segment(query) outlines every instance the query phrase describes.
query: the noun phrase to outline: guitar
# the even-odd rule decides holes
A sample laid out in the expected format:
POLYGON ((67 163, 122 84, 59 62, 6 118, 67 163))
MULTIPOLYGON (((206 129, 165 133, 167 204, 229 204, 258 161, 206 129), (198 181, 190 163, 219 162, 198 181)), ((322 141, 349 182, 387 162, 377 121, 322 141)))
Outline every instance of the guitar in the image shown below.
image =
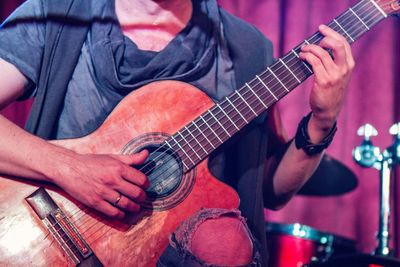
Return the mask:
MULTIPOLYGON (((165 81, 148 84, 126 96, 98 129, 84 138, 54 141, 58 145, 71 149, 79 153, 133 153, 146 147, 150 152, 149 160, 140 168, 148 177, 151 185, 147 191, 148 197, 140 213, 123 221, 111 220, 79 204, 61 190, 50 185, 44 185, 12 177, 1 177, 0 182, 0 266, 154 266, 167 245, 169 236, 182 221, 202 208, 212 207, 225 208, 236 208, 239 204, 239 198, 233 189, 214 178, 207 168, 207 157, 218 147, 313 74, 309 65, 298 58, 302 43, 319 43, 323 36, 317 32, 222 101, 216 105, 201 91, 190 85, 175 81, 165 81), (133 110, 132 106, 141 108, 133 110)), ((352 43, 378 23, 390 15, 399 14, 400 0, 362 0, 328 24, 352 43)))

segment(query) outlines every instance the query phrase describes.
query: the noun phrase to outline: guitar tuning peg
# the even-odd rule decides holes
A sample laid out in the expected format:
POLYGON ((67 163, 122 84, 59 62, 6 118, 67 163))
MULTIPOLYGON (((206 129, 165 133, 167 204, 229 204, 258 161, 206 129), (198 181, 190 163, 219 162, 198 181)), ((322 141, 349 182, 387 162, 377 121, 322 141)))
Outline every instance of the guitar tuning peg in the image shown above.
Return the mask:
POLYGON ((397 136, 397 138, 400 138, 400 122, 398 122, 394 124, 390 127, 389 132, 392 135, 397 136))
POLYGON ((367 123, 368 124, 366 124, 362 126, 358 129, 357 134, 359 136, 363 136, 364 138, 364 140, 370 140, 370 137, 379 135, 378 134, 378 132, 372 125, 367 123))

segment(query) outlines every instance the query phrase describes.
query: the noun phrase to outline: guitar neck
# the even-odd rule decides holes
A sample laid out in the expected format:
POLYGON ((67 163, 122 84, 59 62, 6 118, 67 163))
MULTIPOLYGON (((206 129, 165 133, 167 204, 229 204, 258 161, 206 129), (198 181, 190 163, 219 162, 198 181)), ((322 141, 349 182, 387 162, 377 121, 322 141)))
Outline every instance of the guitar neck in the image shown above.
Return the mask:
MULTIPOLYGON (((281 99, 313 74, 311 67, 305 62, 299 59, 300 47, 305 44, 318 44, 323 38, 322 34, 316 32, 270 66, 264 71, 256 76, 242 87, 228 96, 168 139, 165 144, 181 156, 185 171, 190 170, 209 155, 213 151, 275 103, 281 99)), ((374 0, 362 0, 327 24, 331 28, 345 37, 349 43, 353 43, 374 26, 387 17, 385 13, 374 0)))

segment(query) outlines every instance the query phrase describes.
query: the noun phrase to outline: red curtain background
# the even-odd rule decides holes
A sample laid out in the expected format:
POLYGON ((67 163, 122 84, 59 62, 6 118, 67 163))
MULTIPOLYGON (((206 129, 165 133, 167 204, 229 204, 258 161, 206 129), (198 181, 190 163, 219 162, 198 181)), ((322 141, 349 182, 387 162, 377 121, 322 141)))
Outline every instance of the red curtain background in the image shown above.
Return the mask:
MULTIPOLYGON (((358 250, 369 253, 376 247, 376 232, 378 228, 379 188, 379 172, 373 169, 362 169, 352 161, 352 149, 362 141, 355 133, 359 127, 368 122, 375 126, 379 132, 379 136, 373 139, 374 144, 382 148, 388 147, 393 141, 388 132, 389 127, 400 119, 400 75, 395 75, 400 72, 400 20, 391 18, 380 24, 354 44, 353 51, 357 63, 343 110, 338 121, 339 130, 331 147, 328 149, 328 153, 338 159, 352 170, 358 178, 358 187, 354 191, 338 197, 313 197, 297 196, 284 208, 278 212, 266 211, 266 220, 285 223, 299 222, 317 229, 356 240, 358 250)), ((279 57, 316 31, 318 25, 330 21, 357 1, 351 0, 332 1, 302 0, 248 0, 244 1, 226 0, 219 0, 220 4, 233 13, 258 27, 274 44, 276 57, 279 57)), ((293 135, 301 117, 308 112, 308 94, 311 83, 308 81, 279 103, 284 123, 288 132, 293 135)), ((30 103, 17 103, 1 112, 22 126, 29 111, 30 103)), ((392 248, 400 242, 398 233, 400 220, 399 205, 400 195, 394 190, 394 199, 392 209, 392 248)), ((21 0, 1 0, 0 5, 0 14, 3 19, 16 7, 24 1, 21 0)), ((394 187, 400 193, 400 183, 395 183, 394 187)))

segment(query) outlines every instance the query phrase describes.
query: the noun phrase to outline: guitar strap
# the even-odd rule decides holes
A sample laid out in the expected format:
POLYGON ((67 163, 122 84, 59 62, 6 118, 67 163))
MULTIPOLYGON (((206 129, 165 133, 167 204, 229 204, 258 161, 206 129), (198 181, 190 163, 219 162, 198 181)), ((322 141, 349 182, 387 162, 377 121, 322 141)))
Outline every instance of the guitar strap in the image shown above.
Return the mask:
MULTIPOLYGON (((30 132, 44 139, 50 139, 54 137, 55 131, 68 85, 79 58, 82 46, 87 36, 92 16, 89 0, 60 0, 56 1, 44 0, 44 6, 47 15, 44 57, 39 80, 37 93, 25 128, 30 132)), ((235 142, 227 148, 225 153, 227 167, 224 171, 224 177, 236 177, 233 181, 225 181, 236 189, 241 197, 241 207, 242 213, 247 219, 248 224, 254 234, 264 248, 262 258, 266 260, 266 245, 264 225, 262 185, 264 170, 264 163, 267 146, 267 137, 265 133, 265 115, 251 123, 241 135, 240 142, 235 142)), ((221 9, 221 18, 223 22, 224 29, 233 63, 237 85, 241 86, 253 77, 255 73, 263 71, 266 66, 272 63, 272 45, 258 30, 242 22, 225 11, 221 9)))

